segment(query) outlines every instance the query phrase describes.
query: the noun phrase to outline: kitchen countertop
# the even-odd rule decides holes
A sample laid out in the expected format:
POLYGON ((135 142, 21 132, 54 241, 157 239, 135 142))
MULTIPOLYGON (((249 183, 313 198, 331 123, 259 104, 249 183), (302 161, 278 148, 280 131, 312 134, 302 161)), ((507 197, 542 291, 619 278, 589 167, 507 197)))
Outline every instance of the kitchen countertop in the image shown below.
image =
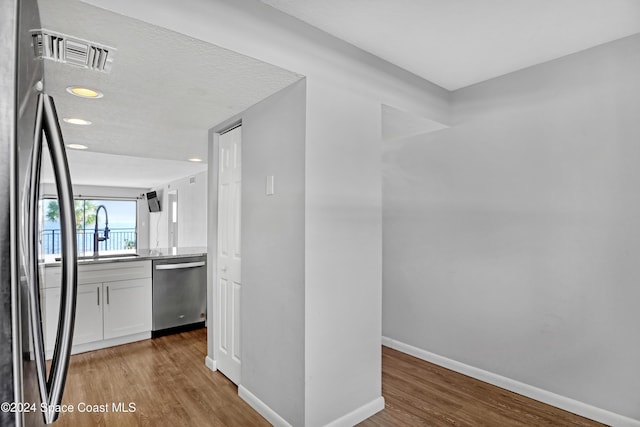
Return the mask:
MULTIPOLYGON (((207 247, 176 247, 172 248, 140 249, 135 250, 115 251, 101 251, 98 257, 93 257, 92 253, 79 255, 79 264, 92 264, 118 262, 124 262, 159 259, 185 257, 192 256, 207 255, 207 247)), ((48 255, 44 257, 44 263, 45 267, 59 266, 61 262, 55 259, 60 255, 48 255)))

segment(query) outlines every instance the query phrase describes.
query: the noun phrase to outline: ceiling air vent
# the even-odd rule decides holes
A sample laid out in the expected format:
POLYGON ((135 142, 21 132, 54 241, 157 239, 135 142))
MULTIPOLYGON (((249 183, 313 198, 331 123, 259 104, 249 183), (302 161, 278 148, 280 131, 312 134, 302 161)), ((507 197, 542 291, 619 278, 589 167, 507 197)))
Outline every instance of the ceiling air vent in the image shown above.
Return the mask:
POLYGON ((43 29, 32 31, 32 41, 34 50, 36 57, 77 66, 106 73, 110 72, 113 59, 116 49, 106 46, 43 29))

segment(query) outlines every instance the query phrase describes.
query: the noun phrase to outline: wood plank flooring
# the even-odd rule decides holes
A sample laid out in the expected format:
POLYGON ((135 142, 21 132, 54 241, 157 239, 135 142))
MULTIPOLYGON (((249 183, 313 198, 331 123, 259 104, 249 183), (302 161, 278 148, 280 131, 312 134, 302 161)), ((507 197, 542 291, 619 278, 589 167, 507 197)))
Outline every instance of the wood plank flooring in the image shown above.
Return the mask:
POLYGON ((387 347, 383 347, 383 359, 382 390, 386 405, 385 410, 364 421, 359 425, 363 427, 386 426, 460 426, 514 427, 563 426, 602 426, 604 425, 556 408, 410 356, 387 347))
POLYGON ((237 396, 237 387, 220 373, 210 371, 204 364, 207 348, 205 328, 193 331, 167 336, 72 356, 63 404, 73 404, 76 409, 81 402, 89 404, 107 404, 111 412, 112 402, 135 403, 137 411, 130 413, 67 413, 60 416, 59 423, 61 427, 84 427, 99 426, 112 427, 147 426, 152 427, 205 426, 270 426, 268 422, 237 396))
MULTIPOLYGON (((265 420, 237 396, 237 387, 219 372, 212 372, 203 365, 206 352, 206 329, 192 331, 72 356, 68 380, 63 402, 74 406, 76 412, 61 414, 58 425, 62 427, 111 427, 148 426, 152 427, 209 426, 270 426, 265 420), (81 402, 92 405, 107 405, 110 412, 80 413, 77 409, 81 402), (136 405, 135 413, 112 412, 112 402, 122 402, 126 408, 130 401, 136 405)), ((386 401, 386 409, 360 424, 365 427, 389 426, 602 426, 597 423, 420 360, 383 346, 383 395, 386 401)))

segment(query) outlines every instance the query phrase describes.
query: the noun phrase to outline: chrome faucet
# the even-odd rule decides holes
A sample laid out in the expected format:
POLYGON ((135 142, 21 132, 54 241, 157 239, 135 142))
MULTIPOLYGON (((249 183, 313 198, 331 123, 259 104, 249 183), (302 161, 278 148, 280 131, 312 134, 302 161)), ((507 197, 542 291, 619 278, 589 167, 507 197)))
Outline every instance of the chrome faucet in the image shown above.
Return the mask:
POLYGON ((94 257, 98 257, 99 253, 98 243, 102 241, 106 241, 109 237, 108 218, 107 208, 103 205, 99 205, 96 210, 95 224, 94 233, 94 243, 93 247, 94 253, 94 257), (98 226, 99 212, 102 207, 105 213, 105 226, 103 234, 103 237, 99 237, 98 226))

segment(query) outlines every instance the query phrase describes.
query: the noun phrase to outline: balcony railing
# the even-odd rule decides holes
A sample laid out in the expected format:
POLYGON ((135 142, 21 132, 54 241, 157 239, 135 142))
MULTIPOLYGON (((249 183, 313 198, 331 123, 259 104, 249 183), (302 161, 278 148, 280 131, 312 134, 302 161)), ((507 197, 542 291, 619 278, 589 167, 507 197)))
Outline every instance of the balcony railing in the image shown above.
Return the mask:
MULTIPOLYGON (((129 249, 136 249, 137 233, 135 228, 128 228, 126 229, 110 229, 109 238, 105 241, 99 242, 99 251, 109 251, 129 249)), ((40 241, 42 254, 60 254, 60 230, 45 229, 40 232, 40 241)), ((83 230, 77 230, 76 239, 77 237, 77 247, 78 253, 89 252, 93 252, 93 247, 94 229, 85 229, 83 230)), ((99 236, 103 236, 103 231, 99 229, 99 236)))

